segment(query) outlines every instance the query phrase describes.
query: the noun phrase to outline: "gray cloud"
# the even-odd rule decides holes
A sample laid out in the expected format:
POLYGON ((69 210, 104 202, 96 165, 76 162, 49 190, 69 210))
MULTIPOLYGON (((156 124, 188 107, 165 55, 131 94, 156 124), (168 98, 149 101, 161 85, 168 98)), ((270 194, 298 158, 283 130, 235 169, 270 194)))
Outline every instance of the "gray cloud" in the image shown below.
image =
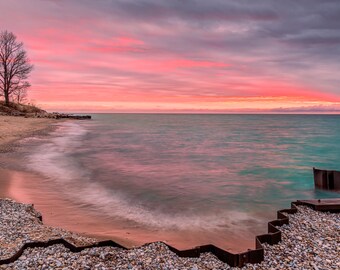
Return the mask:
MULTIPOLYGON (((60 40, 63 36, 51 35, 56 47, 63 47, 65 42, 69 46, 74 46, 73 62, 82 63, 81 71, 85 71, 89 77, 115 76, 135 80, 141 89, 158 92, 170 85, 166 91, 176 95, 193 93, 195 88, 201 84, 202 93, 206 95, 222 95, 257 96, 263 92, 253 93, 251 87, 253 81, 276 82, 300 86, 315 92, 334 95, 340 99, 340 77, 338 73, 340 67, 340 0, 287 0, 283 1, 265 0, 212 0, 208 1, 198 0, 134 0, 58 0, 7 1, 0 0, 0 8, 8 10, 13 5, 18 12, 18 18, 8 13, 0 16, 0 23, 12 22, 15 30, 28 33, 32 29, 32 34, 44 38, 44 34, 40 32, 44 27, 60 29, 71 37, 75 37, 75 42, 60 40), (161 62, 170 59, 187 59, 195 61, 207 61, 226 64, 206 70, 183 68, 179 70, 165 71, 142 68, 131 70, 114 67, 103 66, 104 61, 114 61, 118 56, 105 43, 116 37, 125 35, 140 40, 144 43, 131 46, 130 50, 119 51, 126 59, 161 62), (95 64, 85 62, 89 59, 100 60, 95 64), (82 45, 77 47, 77 36, 82 45), (244 84, 244 87, 237 87, 237 84, 244 84), (104 44, 99 44, 96 40, 101 40, 104 44), (210 81, 209 85, 203 82, 210 81)), ((61 62, 65 60, 62 55, 57 54, 61 62)))

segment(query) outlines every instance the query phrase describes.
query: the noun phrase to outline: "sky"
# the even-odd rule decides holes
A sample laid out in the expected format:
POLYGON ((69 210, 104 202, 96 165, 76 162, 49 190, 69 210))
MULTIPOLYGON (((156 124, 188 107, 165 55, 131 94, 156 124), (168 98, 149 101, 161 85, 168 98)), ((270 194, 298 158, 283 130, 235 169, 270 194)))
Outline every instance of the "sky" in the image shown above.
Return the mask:
POLYGON ((34 68, 30 78, 31 86, 28 100, 50 111, 89 112, 197 112, 296 113, 340 113, 340 0, 287 0, 283 1, 265 0, 135 0, 0 0, 0 31, 7 30, 12 32, 23 42, 34 68))

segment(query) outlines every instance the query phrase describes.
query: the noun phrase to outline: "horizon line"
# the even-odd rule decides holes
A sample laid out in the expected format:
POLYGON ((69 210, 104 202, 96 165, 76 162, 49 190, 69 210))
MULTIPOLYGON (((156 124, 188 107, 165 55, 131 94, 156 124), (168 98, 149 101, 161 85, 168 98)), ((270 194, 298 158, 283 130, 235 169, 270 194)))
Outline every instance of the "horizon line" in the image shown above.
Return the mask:
POLYGON ((213 112, 92 112, 70 111, 59 111, 59 113, 78 114, 158 114, 179 115, 340 115, 340 111, 338 112, 266 112, 213 112))

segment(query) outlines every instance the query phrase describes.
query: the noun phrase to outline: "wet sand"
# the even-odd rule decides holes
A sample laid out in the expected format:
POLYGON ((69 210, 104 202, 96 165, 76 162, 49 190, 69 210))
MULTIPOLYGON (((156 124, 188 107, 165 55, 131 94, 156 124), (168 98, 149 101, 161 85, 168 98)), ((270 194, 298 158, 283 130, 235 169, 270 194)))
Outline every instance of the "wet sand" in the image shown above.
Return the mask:
MULTIPOLYGON (((199 245, 208 244, 204 231, 170 231, 146 228, 141 228, 133 224, 119 220, 113 220, 97 213, 83 205, 76 205, 64 198, 48 184, 48 181, 35 174, 26 172, 2 170, 0 176, 5 174, 9 178, 6 197, 10 198, 23 203, 34 204, 34 207, 42 214, 44 224, 51 226, 58 227, 87 236, 103 240, 111 239, 127 247, 139 246, 150 242, 159 241, 163 241, 180 249, 188 249, 199 245)), ((223 233, 222 238, 217 235, 208 242, 230 251, 237 252, 245 251, 249 248, 254 248, 254 232, 250 232, 246 230, 244 238, 237 235, 223 233)), ((264 233, 267 227, 263 226, 264 233)))
MULTIPOLYGON (((52 119, 38 118, 29 118, 10 116, 6 116, 0 115, 0 154, 5 153, 11 151, 14 145, 21 139, 35 135, 40 133, 47 132, 53 128, 52 124, 56 121, 52 119)), ((0 197, 5 197, 9 195, 8 191, 10 184, 11 172, 7 170, 1 168, 7 166, 6 161, 0 162, 0 197)))
POLYGON ((0 169, 0 198, 4 198, 9 197, 9 193, 10 181, 10 172, 6 170, 0 169))

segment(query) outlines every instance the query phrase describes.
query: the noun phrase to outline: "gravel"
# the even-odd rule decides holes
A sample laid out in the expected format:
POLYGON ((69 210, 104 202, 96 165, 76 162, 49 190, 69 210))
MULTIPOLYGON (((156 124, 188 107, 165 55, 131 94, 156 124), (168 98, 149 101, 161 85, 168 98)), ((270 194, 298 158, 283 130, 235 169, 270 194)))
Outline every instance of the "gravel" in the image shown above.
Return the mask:
POLYGON ((79 235, 62 229, 45 226, 40 220, 41 215, 34 209, 32 205, 21 204, 9 199, 0 199, 0 259, 8 258, 15 254, 20 249, 24 243, 36 241, 47 241, 53 239, 63 238, 69 242, 78 246, 96 243, 96 239, 84 237, 79 235))
MULTIPOLYGON (((47 248, 32 248, 26 249, 20 258, 13 263, 5 265, 0 265, 0 269, 60 269, 64 270, 83 269, 96 269, 100 270, 109 269, 161 269, 174 270, 186 269, 190 270, 207 269, 261 269, 265 270, 284 269, 302 269, 321 270, 340 269, 340 214, 334 214, 317 212, 305 207, 300 206, 297 213, 289 216, 291 224, 280 227, 282 234, 282 242, 275 246, 265 245, 265 259, 261 264, 247 265, 242 268, 233 268, 220 261, 213 254, 205 253, 198 258, 181 258, 169 250, 167 246, 159 242, 128 250, 110 247, 89 248, 74 254, 62 245, 54 245, 47 248)), ((96 240, 59 229, 44 226, 38 219, 39 215, 31 205, 20 204, 10 200, 0 200, 0 259, 7 258, 19 249, 23 242, 38 240, 45 240, 63 237, 76 245, 93 244, 96 240)))

